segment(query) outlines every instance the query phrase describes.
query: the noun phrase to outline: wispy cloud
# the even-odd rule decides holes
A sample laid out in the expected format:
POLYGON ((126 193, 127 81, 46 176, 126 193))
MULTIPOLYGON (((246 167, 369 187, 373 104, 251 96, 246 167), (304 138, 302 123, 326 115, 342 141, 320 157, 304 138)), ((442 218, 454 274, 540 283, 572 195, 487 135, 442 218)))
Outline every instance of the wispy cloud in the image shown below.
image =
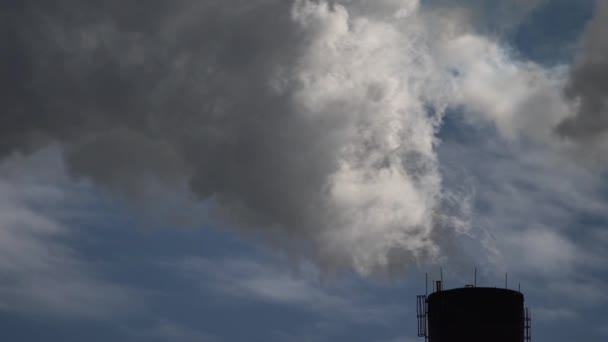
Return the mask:
POLYGON ((608 263, 608 256, 604 253, 606 229, 602 225, 608 218, 608 211, 602 177, 591 168, 577 163, 556 149, 529 141, 507 142, 499 138, 489 137, 492 133, 490 128, 484 135, 483 128, 479 133, 478 139, 486 144, 460 146, 457 138, 442 146, 440 154, 446 168, 450 169, 447 181, 452 182, 462 178, 470 179, 476 194, 476 210, 472 224, 475 228, 471 231, 482 244, 473 252, 475 264, 483 263, 484 281, 487 285, 498 285, 505 272, 509 272, 510 286, 515 288, 520 282, 534 313, 538 310, 539 318, 547 321, 583 317, 591 310, 602 307, 607 302, 602 290, 605 286, 603 279, 608 263), (459 172, 459 167, 467 169, 459 172))
POLYGON ((125 329, 127 334, 139 338, 144 338, 149 341, 161 341, 184 342, 219 342, 223 340, 218 337, 186 326, 171 320, 165 319, 158 319, 150 327, 141 328, 129 327, 125 329))
POLYGON ((556 308, 536 307, 533 312, 535 321, 537 319, 543 321, 549 322, 559 320, 565 320, 570 321, 579 318, 579 314, 571 310, 564 308, 556 308))
POLYGON ((214 260, 197 257, 182 260, 163 263, 167 266, 176 269, 181 275, 199 283, 205 291, 212 291, 223 295, 247 300, 260 301, 283 305, 306 311, 312 312, 325 319, 336 320, 345 320, 365 324, 388 324, 406 309, 401 305, 374 303, 373 299, 347 284, 342 284, 336 288, 332 287, 331 281, 324 283, 318 273, 312 266, 303 268, 298 271, 289 270, 272 263, 265 263, 256 260, 236 259, 228 259, 214 260))
POLYGON ((57 150, 44 152, 26 159, 16 158, 5 161, 0 166, 0 310, 11 312, 23 312, 31 314, 51 314, 57 316, 100 318, 128 310, 134 299, 128 289, 100 278, 89 264, 81 260, 67 242, 72 235, 72 231, 65 221, 68 209, 80 200, 77 192, 61 183, 66 180, 66 176, 56 169, 51 161, 59 158, 48 157, 57 150), (32 165, 38 163, 37 168, 23 168, 23 163, 32 165))

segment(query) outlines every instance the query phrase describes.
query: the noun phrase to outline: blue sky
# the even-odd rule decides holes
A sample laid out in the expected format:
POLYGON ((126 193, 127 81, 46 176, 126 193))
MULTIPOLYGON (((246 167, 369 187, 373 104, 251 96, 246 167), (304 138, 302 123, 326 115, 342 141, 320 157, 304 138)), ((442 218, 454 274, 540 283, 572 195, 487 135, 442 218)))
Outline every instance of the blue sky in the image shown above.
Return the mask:
POLYGON ((477 267, 479 285, 500 286, 507 271, 512 289, 520 285, 532 310, 534 341, 605 341, 608 337, 608 228, 608 184, 605 179, 604 140, 551 134, 572 113, 564 90, 577 79, 576 67, 585 65, 587 26, 598 10, 592 0, 490 1, 338 1, 333 5, 320 2, 235 1, 231 4, 155 1, 148 10, 136 6, 91 8, 66 0, 55 6, 25 2, 22 7, 5 4, 13 54, 8 59, 11 80, 1 84, 6 93, 0 144, 0 335, 6 341, 333 341, 416 342, 415 296, 424 292, 424 273, 436 278, 442 266, 447 288, 470 284, 477 267))

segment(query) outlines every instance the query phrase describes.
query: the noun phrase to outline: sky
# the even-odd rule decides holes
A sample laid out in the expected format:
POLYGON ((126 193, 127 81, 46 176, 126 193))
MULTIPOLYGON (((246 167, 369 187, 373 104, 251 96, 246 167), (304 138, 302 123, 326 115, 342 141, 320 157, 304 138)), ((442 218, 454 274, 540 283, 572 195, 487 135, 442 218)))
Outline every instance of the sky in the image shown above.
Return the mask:
POLYGON ((437 280, 441 268, 447 289, 472 283, 476 269, 478 286, 503 286, 506 272, 512 289, 520 288, 533 315, 532 332, 535 341, 608 340, 608 157, 608 2, 602 0, 194 0, 105 1, 94 4, 73 0, 37 1, 0 1, 0 23, 3 45, 0 86, 0 335, 7 341, 339 341, 404 342, 421 341, 416 335, 415 296, 425 292, 425 274, 437 280))

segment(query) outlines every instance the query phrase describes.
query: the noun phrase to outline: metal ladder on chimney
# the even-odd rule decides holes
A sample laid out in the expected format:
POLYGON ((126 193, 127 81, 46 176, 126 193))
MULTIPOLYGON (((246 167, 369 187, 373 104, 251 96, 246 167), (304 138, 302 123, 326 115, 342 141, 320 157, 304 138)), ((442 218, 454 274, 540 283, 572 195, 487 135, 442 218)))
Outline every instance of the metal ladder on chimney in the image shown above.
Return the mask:
POLYGON ((424 337, 426 342, 428 339, 428 329, 427 322, 428 312, 427 295, 417 295, 417 304, 416 308, 418 328, 417 330, 418 334, 418 337, 424 337))
POLYGON ((531 309, 530 311, 528 307, 526 307, 524 313, 524 341, 527 342, 531 342, 531 309))

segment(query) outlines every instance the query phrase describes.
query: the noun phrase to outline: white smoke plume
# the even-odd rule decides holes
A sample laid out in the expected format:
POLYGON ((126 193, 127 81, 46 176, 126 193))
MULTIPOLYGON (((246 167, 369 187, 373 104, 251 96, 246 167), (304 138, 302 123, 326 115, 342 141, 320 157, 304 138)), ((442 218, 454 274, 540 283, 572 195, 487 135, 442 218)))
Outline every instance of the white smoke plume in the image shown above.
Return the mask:
POLYGON ((365 274, 439 258, 452 235, 467 232, 466 201, 443 187, 436 150, 438 133, 447 108, 465 108, 471 119, 492 122, 507 139, 525 136, 547 138, 570 109, 561 94, 566 72, 563 68, 549 69, 510 57, 509 49, 476 32, 469 16, 441 6, 424 6, 416 0, 340 1, 284 0, 178 1, 153 0, 145 4, 109 0, 91 7, 79 1, 65 0, 39 4, 26 1, 2 11, 2 25, 11 48, 1 86, 4 112, 0 118, 0 153, 32 150, 56 140, 64 146, 67 166, 72 174, 121 193, 142 194, 153 183, 185 188, 210 208, 217 223, 300 241, 311 249, 305 252, 326 268, 347 267, 365 274))

